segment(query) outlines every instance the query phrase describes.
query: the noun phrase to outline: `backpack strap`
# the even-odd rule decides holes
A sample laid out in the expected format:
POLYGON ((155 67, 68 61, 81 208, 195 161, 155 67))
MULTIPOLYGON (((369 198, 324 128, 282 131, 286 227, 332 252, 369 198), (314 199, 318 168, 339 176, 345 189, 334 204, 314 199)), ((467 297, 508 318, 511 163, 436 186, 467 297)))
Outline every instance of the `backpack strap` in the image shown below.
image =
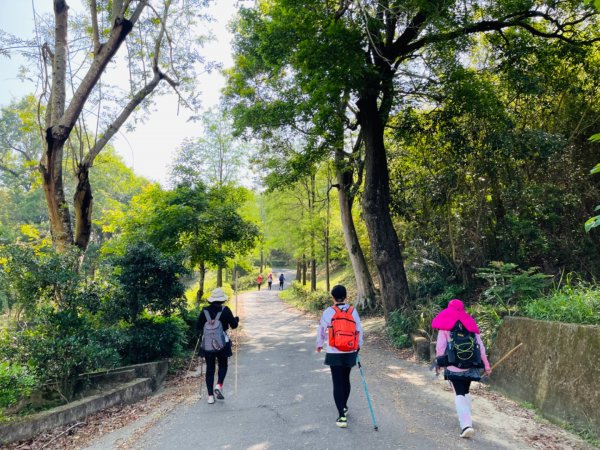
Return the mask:
POLYGON ((213 321, 219 320, 223 311, 223 309, 220 310, 217 314, 215 318, 216 319, 212 319, 207 309, 204 309, 203 311, 206 318, 208 322, 215 320, 213 321))

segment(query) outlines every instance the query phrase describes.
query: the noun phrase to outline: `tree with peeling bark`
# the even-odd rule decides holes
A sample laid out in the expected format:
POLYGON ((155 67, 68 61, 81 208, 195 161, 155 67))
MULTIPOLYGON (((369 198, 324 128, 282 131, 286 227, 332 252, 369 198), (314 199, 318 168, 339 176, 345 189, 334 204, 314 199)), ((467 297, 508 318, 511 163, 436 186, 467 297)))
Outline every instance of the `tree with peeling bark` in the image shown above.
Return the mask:
POLYGON ((39 167, 42 175, 42 182, 49 213, 50 227, 54 245, 57 250, 63 252, 74 245, 85 251, 91 239, 93 197, 89 174, 96 158, 125 123, 135 118, 135 112, 150 105, 150 96, 172 90, 187 107, 196 108, 194 73, 205 63, 199 52, 203 39, 192 35, 199 22, 207 19, 202 14, 209 0, 162 0, 158 1, 138 0, 90 0, 86 2, 87 12, 75 12, 72 18, 67 0, 53 0, 54 30, 43 30, 38 27, 36 40, 40 41, 43 36, 53 36, 53 42, 48 41, 39 46, 39 74, 42 91, 40 106, 45 106, 44 117, 39 119, 43 140, 43 150, 39 167), (64 174, 66 154, 72 152, 73 168, 77 181, 73 201, 73 218, 65 193, 64 174), (122 83, 119 69, 125 63, 129 80, 122 83))
POLYGON ((267 119, 281 110, 282 96, 276 95, 273 86, 296 86, 298 101, 305 105, 304 112, 312 108, 311 122, 326 128, 333 106, 348 96, 348 126, 360 129, 365 151, 362 209, 370 240, 371 252, 379 277, 383 307, 387 318, 392 310, 412 310, 415 306, 409 288, 403 260, 403 247, 395 230, 390 211, 390 182, 384 135, 390 115, 405 107, 424 80, 434 80, 442 72, 437 69, 444 64, 440 49, 453 49, 448 54, 459 62, 482 34, 498 34, 508 41, 508 30, 530 34, 539 39, 561 40, 579 46, 596 42, 597 12, 580 2, 510 1, 481 2, 476 0, 460 2, 447 1, 351 0, 326 1, 318 0, 272 0, 259 3, 257 7, 242 10, 237 24, 235 47, 236 67, 231 71, 230 84, 238 93, 242 104, 256 102, 267 119))

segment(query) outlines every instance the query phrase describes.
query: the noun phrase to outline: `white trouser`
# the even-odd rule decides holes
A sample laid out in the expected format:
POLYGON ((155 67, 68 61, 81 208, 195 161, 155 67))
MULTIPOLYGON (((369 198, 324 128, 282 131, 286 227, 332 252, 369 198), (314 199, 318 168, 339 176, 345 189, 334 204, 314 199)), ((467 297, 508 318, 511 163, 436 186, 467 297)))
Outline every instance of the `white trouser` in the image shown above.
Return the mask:
POLYGON ((455 401, 456 409, 461 429, 462 430, 468 427, 472 427, 471 406, 471 397, 467 394, 466 396, 462 395, 455 395, 455 401))

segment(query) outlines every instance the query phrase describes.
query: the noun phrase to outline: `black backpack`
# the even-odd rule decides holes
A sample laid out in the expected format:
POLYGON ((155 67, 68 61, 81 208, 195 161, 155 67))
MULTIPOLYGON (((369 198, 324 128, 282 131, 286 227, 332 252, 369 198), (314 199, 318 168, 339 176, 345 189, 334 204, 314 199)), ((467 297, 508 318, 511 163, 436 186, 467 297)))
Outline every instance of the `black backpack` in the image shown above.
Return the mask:
POLYGON ((446 351, 447 365, 454 366, 460 368, 480 368, 484 367, 481 358, 481 352, 474 333, 467 330, 461 322, 457 321, 450 333, 450 339, 448 342, 446 351))

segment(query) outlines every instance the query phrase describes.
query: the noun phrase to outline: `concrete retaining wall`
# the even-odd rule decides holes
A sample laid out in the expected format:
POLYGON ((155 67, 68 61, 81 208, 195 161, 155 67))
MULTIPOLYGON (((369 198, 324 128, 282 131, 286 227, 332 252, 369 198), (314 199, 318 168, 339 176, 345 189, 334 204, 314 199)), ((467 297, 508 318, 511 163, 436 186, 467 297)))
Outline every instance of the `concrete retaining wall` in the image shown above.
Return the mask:
MULTIPOLYGON (((126 382, 110 390, 46 411, 30 416, 16 422, 0 425, 0 444, 5 444, 16 441, 28 439, 50 429, 79 421, 91 414, 118 404, 130 403, 139 400, 159 388, 167 373, 168 367, 168 361, 160 361, 119 368, 113 371, 119 373, 134 370, 137 376, 135 380, 126 382)), ((111 370, 106 373, 106 377, 115 378, 111 370)), ((100 384, 100 374, 93 374, 100 384)))
POLYGON ((531 403, 545 416, 551 419, 573 423, 595 432, 600 438, 600 336, 600 326, 581 326, 556 322, 540 321, 522 318, 508 317, 502 324, 496 339, 490 361, 492 365, 517 344, 523 341, 523 346, 495 369, 490 379, 492 385, 501 392, 514 399, 531 403))

